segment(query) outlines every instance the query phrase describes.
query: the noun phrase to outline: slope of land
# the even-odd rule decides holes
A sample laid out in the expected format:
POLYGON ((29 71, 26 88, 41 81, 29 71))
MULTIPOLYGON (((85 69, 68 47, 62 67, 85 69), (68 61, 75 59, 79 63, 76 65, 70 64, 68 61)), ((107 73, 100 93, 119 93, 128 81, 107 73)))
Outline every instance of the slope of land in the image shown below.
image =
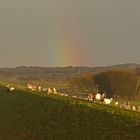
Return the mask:
POLYGON ((140 140, 140 113, 131 111, 123 110, 109 106, 105 105, 95 104, 87 101, 76 99, 69 97, 63 97, 56 95, 52 95, 42 96, 35 93, 33 94, 29 92, 17 90, 12 93, 8 93, 4 87, 0 87, 0 140, 23 140, 27 139, 34 140, 106 140, 104 139, 111 140, 140 140))

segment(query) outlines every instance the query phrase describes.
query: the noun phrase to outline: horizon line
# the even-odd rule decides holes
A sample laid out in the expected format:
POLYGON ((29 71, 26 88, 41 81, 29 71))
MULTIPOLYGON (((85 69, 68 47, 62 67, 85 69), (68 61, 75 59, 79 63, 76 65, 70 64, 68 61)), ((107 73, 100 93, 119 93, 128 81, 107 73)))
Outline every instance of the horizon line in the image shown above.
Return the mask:
POLYGON ((46 66, 32 65, 23 65, 15 66, 11 67, 13 66, 9 67, 0 67, 0 69, 9 69, 14 68, 12 69, 16 68, 28 67, 32 67, 36 68, 34 67, 39 68, 62 68, 73 67, 71 68, 78 67, 92 67, 90 68, 99 67, 108 67, 120 65, 140 65, 140 64, 136 63, 119 63, 117 64, 103 65, 92 66, 86 65, 75 65, 61 66, 46 66))

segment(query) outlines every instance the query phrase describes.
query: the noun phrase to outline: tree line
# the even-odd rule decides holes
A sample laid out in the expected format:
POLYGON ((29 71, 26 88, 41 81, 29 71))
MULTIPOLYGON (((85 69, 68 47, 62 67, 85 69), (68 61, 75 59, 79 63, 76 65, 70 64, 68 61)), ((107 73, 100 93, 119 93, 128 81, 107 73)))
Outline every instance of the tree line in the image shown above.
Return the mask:
POLYGON ((97 74, 89 73, 76 77, 70 81, 70 86, 73 90, 84 91, 92 91, 96 92, 98 91, 102 93, 105 92, 109 98, 110 97, 118 98, 129 99, 140 98, 140 81, 136 73, 127 71, 108 71, 106 72, 102 72, 97 74))

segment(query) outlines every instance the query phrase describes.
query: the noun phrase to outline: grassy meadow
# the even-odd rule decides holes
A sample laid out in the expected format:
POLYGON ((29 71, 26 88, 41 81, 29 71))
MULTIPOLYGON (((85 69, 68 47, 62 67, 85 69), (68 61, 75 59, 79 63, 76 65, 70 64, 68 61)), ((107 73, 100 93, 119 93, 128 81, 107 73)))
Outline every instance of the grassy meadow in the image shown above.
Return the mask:
POLYGON ((56 95, 50 95, 42 96, 37 93, 33 93, 21 90, 17 90, 11 93, 6 92, 6 87, 0 87, 0 140, 61 140, 140 140, 140 113, 132 111, 127 110, 123 110, 111 106, 99 104, 95 104, 84 100, 75 99, 70 97, 64 97, 56 95))

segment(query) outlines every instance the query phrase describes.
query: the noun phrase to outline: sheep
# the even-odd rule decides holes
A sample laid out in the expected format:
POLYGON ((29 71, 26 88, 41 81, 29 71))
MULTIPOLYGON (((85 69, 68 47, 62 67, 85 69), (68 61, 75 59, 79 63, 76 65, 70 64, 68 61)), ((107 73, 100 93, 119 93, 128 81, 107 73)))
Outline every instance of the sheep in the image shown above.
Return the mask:
POLYGON ((47 93, 50 94, 52 93, 51 87, 50 89, 49 87, 47 93))
POLYGON ((60 93, 61 96, 68 96, 68 94, 60 93))
POLYGON ((28 83, 27 85, 27 89, 32 90, 33 88, 33 86, 32 85, 28 83))
POLYGON ((101 94, 97 93, 95 96, 96 101, 97 100, 100 100, 101 98, 101 94))
POLYGON ((38 90, 40 93, 41 89, 41 86, 38 86, 38 90))
POLYGON ((127 109, 127 110, 132 108, 131 107, 131 106, 129 102, 125 102, 121 104, 120 103, 120 108, 127 109))
POLYGON ((15 90, 15 87, 9 87, 11 88, 8 90, 13 91, 15 90))
POLYGON ((32 91, 36 91, 37 90, 37 86, 35 85, 33 85, 32 91))
POLYGON ((7 90, 8 92, 16 90, 15 89, 15 87, 9 85, 5 86, 7 87, 7 90))
POLYGON ((64 96, 68 96, 68 94, 64 94, 64 96))
POLYGON ((11 86, 9 84, 5 87, 9 88, 11 86))
POLYGON ((47 92, 49 90, 47 88, 43 88, 42 90, 43 92, 47 92))
POLYGON ((119 104, 119 102, 115 102, 115 106, 118 106, 119 104))
POLYGON ((132 109, 134 111, 136 111, 136 108, 133 104, 132 109))
POLYGON ((77 96, 72 96, 73 98, 77 98, 77 96))
POLYGON ((106 104, 110 104, 112 102, 113 98, 107 99, 109 98, 104 98, 104 103, 106 104))
POLYGON ((52 94, 57 94, 57 92, 55 88, 53 88, 52 92, 54 93, 52 94))

